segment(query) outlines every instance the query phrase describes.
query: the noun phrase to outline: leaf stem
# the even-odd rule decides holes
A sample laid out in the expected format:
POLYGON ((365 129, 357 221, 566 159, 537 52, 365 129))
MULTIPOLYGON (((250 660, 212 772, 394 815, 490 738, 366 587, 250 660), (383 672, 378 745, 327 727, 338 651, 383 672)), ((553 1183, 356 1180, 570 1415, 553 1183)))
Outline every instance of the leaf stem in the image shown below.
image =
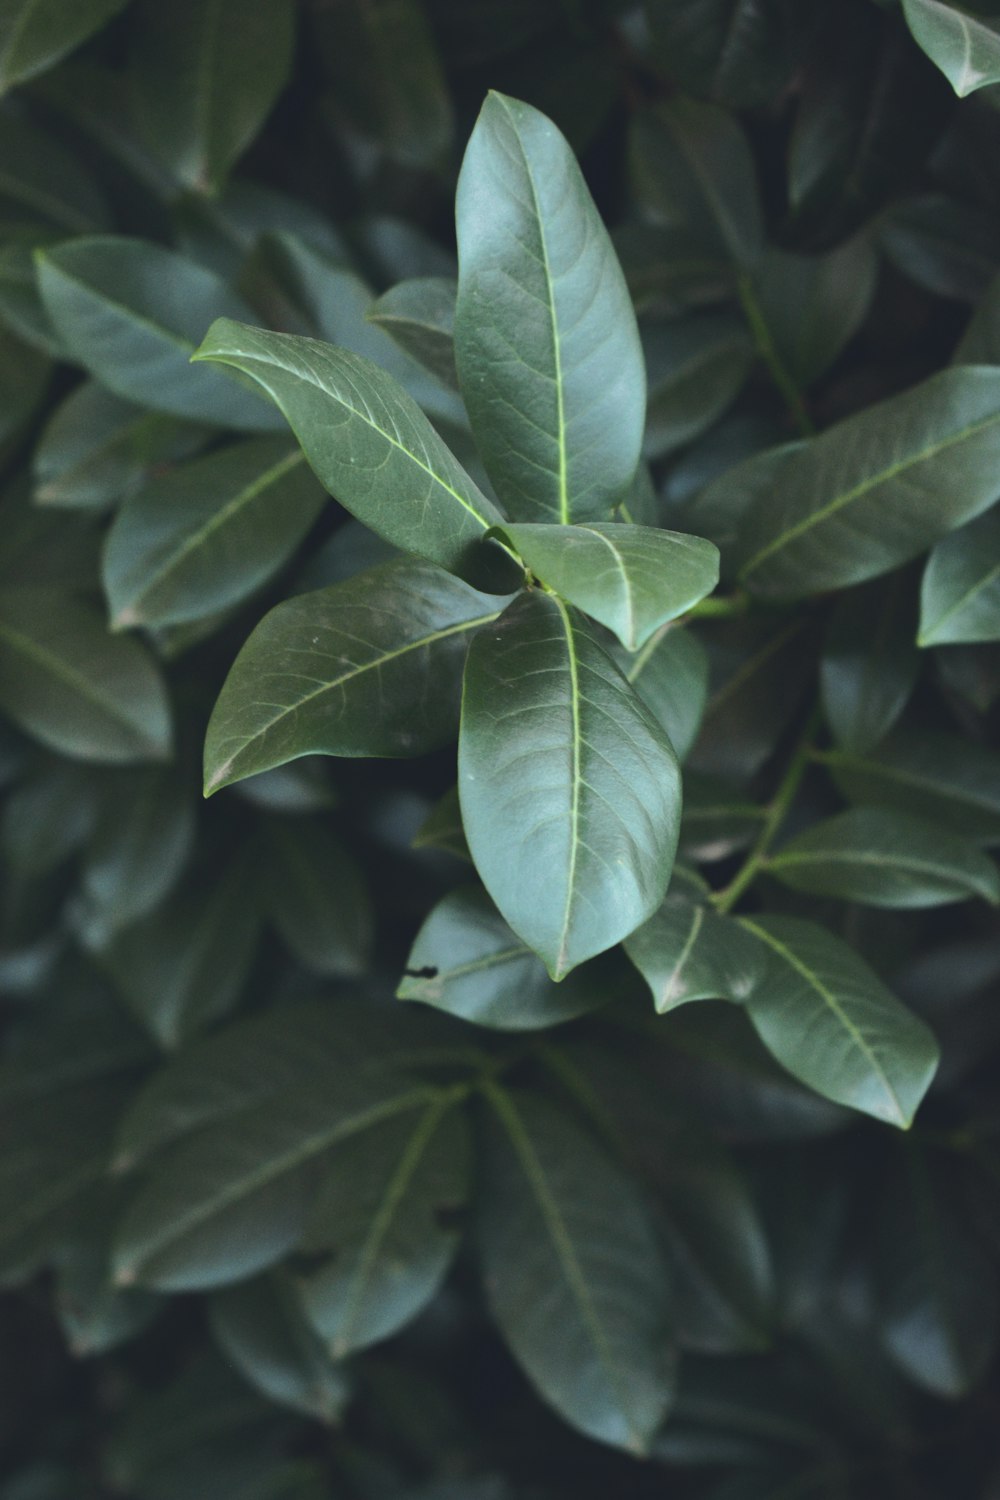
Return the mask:
POLYGON ((751 604, 750 596, 742 591, 736 591, 732 595, 711 597, 701 600, 686 612, 685 619, 711 618, 722 618, 739 616, 747 612, 751 604))
POLYGON ((739 296, 759 354, 767 366, 776 385, 784 398, 790 413, 801 435, 806 437, 815 436, 816 427, 805 405, 803 395, 781 356, 767 323, 751 277, 746 273, 741 273, 738 279, 739 296))
POLYGON ((765 863, 770 847, 786 816, 811 758, 813 747, 811 743, 819 722, 820 712, 818 707, 811 713, 783 778, 769 806, 766 819, 756 841, 738 872, 728 886, 712 895, 711 900, 720 914, 728 913, 752 883, 765 863))

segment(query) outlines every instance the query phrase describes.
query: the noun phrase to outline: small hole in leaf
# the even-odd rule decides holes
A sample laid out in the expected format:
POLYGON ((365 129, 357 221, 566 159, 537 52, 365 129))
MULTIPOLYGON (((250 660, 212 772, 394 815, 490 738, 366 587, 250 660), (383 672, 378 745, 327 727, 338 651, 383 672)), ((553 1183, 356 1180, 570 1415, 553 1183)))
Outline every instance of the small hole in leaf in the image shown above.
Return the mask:
POLYGON ((421 979, 432 979, 438 976, 439 970, 436 966, 423 966, 425 967, 414 969, 406 969, 404 972, 406 977, 421 979))

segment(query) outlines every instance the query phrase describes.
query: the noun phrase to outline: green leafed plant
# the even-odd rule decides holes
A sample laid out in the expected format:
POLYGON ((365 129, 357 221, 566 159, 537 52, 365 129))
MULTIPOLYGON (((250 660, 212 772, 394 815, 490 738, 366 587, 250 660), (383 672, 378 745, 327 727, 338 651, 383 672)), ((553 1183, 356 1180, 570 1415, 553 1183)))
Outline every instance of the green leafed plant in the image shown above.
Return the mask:
POLYGON ((0 0, 0 1390, 0 1500, 932 1500, 995 1500, 1000 1308, 1000 873, 1000 18, 987 0, 342 0, 0 0))

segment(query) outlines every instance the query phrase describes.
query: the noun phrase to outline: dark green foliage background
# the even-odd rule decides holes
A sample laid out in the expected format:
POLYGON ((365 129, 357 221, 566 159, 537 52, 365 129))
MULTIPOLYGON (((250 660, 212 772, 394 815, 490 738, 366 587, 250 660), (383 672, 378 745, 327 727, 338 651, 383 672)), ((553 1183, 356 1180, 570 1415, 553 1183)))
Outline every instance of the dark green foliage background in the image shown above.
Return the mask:
MULTIPOLYGON (((994 850, 1000 837, 1000 14, 927 0, 78 0, 0 0, 0 977, 6 1037, 0 1098, 0 1500, 596 1500, 611 1495, 706 1500, 999 1500, 1000 944, 994 850), (237 781, 209 757, 210 801, 201 796, 208 717, 244 643, 270 609, 331 632, 480 619, 476 595, 434 564, 465 569, 464 539, 440 525, 427 564, 408 561, 325 496, 276 409, 194 353, 216 318, 322 339, 372 359, 403 384, 487 491, 454 376, 455 187, 464 149, 489 89, 543 110, 571 143, 616 248, 638 315, 650 386, 641 469, 627 500, 630 519, 718 544, 723 583, 643 656, 597 635, 671 735, 685 771, 678 867, 667 903, 635 934, 554 984, 474 880, 453 789, 464 634, 361 692, 326 750, 237 781), (340 586, 329 621, 302 595, 340 586), (930 1087, 926 1031, 942 1058, 930 1087)), ((258 691, 259 659, 246 656, 226 692, 258 691)), ((475 330, 458 317, 467 389, 475 330)), ((491 691, 485 634, 470 667, 491 691)), ((495 481, 505 449, 479 443, 495 481)))

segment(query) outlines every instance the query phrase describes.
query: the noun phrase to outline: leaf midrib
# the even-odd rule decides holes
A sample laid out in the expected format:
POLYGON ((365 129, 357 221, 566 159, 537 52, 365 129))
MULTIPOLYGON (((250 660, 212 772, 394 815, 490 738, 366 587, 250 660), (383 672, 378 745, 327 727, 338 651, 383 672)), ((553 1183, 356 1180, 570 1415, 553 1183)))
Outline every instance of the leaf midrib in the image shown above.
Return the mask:
POLYGON ((997 563, 984 574, 979 576, 974 583, 961 594, 931 625, 928 631, 922 629, 918 638, 918 645, 932 644, 939 635, 942 627, 958 613, 968 606, 969 602, 1000 579, 1000 563, 997 563))

